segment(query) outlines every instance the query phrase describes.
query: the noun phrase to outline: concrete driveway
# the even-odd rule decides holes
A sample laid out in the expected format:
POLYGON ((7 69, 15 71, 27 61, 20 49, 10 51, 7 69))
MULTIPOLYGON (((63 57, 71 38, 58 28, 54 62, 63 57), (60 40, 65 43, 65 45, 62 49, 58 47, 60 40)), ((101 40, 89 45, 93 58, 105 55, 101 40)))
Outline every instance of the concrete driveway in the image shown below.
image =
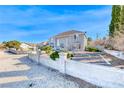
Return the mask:
POLYGON ((6 53, 2 51, 0 51, 0 87, 7 88, 5 87, 14 88, 28 88, 32 87, 37 88, 59 88, 59 87, 63 88, 64 87, 69 88, 78 87, 98 87, 82 80, 69 76, 66 76, 62 74, 57 71, 41 65, 38 65, 34 62, 30 61, 27 57, 27 55, 17 55, 6 53))

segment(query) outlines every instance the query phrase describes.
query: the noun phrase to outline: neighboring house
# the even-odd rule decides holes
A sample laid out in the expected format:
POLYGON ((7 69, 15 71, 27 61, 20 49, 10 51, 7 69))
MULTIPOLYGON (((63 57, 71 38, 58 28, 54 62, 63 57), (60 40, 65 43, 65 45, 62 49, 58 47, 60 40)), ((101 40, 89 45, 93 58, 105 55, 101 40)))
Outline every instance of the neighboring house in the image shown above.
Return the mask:
POLYGON ((85 34, 86 33, 80 32, 82 31, 71 30, 70 31, 64 32, 52 37, 52 38, 49 39, 49 45, 53 47, 56 51, 58 49, 62 50, 66 50, 73 51, 84 50, 87 45, 87 38, 85 34))
POLYGON ((48 42, 44 41, 45 42, 42 42, 38 44, 36 44, 40 47, 48 45, 48 42))
POLYGON ((32 50, 36 47, 35 46, 34 44, 22 43, 21 43, 20 47, 22 51, 27 51, 32 50))

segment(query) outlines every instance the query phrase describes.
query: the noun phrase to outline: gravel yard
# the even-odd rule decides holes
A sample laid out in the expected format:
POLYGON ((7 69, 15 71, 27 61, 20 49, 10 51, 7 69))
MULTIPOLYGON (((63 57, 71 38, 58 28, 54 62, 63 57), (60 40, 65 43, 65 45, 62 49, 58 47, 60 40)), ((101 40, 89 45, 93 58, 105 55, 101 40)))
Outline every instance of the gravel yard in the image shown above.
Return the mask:
POLYGON ((118 58, 108 54, 104 55, 105 58, 108 58, 112 60, 110 62, 112 67, 121 68, 119 69, 124 69, 124 60, 118 58))
POLYGON ((83 52, 79 53, 76 53, 74 57, 71 59, 73 60, 81 62, 84 62, 94 64, 107 66, 114 67, 122 69, 124 69, 124 60, 118 58, 109 54, 105 53, 97 53, 93 52, 95 53, 89 52, 83 52), (111 64, 109 64, 105 61, 107 61, 111 64))
POLYGON ((62 74, 57 71, 44 66, 35 64, 35 62, 30 61, 27 57, 26 55, 15 55, 2 52, 0 52, 0 87, 3 88, 9 87, 10 88, 33 88, 31 87, 38 88, 72 88, 87 87, 85 88, 91 87, 89 88, 93 87, 94 88, 98 86, 96 86, 91 84, 85 81, 81 80, 80 79, 65 75, 62 74))
POLYGON ((112 65, 108 64, 110 60, 111 61, 112 60, 108 57, 106 57, 105 54, 101 52, 100 53, 98 52, 99 53, 95 52, 82 52, 78 53, 75 53, 74 57, 71 59, 76 61, 79 62, 77 61, 82 62, 94 64, 107 66, 111 66, 112 65), (105 56, 106 58, 104 59, 103 57, 105 56), (105 60, 106 60, 106 61, 105 62, 105 60), (107 63, 107 61, 108 61, 108 62, 107 63))

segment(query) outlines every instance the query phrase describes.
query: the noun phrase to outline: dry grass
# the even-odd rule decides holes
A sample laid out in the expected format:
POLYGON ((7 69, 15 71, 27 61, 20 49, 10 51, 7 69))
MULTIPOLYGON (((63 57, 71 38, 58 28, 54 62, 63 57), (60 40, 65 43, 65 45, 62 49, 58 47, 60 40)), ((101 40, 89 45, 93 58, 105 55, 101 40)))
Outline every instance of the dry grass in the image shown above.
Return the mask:
POLYGON ((124 51, 124 34, 120 33, 117 33, 117 35, 113 37, 110 37, 108 41, 108 44, 112 46, 114 49, 124 51))

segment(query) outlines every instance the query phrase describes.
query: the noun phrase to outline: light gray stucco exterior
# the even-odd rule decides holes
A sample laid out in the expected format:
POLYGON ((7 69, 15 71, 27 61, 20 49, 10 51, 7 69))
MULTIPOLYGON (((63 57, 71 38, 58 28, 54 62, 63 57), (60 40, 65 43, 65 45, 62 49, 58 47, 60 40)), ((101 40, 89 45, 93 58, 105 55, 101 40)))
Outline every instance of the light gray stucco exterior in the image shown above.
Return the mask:
POLYGON ((80 31, 71 30, 71 31, 64 32, 55 36, 53 36, 53 37, 49 39, 49 45, 53 47, 55 49, 66 50, 71 51, 75 51, 84 50, 87 45, 87 38, 85 34, 86 33, 84 33, 80 31))

